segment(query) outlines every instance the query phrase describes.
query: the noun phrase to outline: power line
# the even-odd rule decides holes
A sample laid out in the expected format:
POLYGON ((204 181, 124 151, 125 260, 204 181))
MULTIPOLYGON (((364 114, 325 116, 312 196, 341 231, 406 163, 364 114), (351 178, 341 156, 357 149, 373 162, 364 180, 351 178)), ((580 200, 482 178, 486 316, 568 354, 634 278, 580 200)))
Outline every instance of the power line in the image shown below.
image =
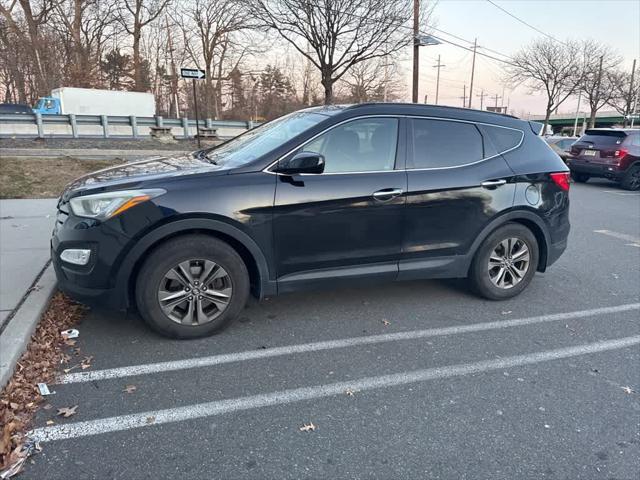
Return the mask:
MULTIPOLYGON (((456 35, 437 28, 435 27, 429 27, 432 29, 438 32, 445 34, 465 43, 472 44, 473 42, 461 37, 456 35)), ((483 49, 498 55, 506 57, 507 59, 511 59, 511 57, 496 50, 491 49, 487 47, 482 47, 483 49)))
POLYGON ((539 33, 553 40, 562 44, 566 44, 565 43, 551 35, 547 33, 528 23, 497 4, 492 0, 485 0, 492 5, 505 13, 519 22, 539 33))

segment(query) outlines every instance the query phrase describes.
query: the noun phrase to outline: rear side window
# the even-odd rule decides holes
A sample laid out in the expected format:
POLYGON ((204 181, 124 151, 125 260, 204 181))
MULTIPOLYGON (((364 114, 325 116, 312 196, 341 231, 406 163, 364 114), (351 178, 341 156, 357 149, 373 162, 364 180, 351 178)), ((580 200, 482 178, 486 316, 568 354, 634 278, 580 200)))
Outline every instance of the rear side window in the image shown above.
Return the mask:
POLYGON ((485 137, 485 138, 490 145, 486 147, 486 151, 490 151, 492 146, 494 151, 490 152, 489 156, 505 152, 513 149, 519 146, 522 140, 524 135, 522 131, 514 129, 490 125, 480 125, 479 127, 485 137))
POLYGON ((484 157, 483 139, 475 124, 443 120, 413 119, 413 154, 409 162, 408 168, 442 168, 459 166, 479 161, 484 157))

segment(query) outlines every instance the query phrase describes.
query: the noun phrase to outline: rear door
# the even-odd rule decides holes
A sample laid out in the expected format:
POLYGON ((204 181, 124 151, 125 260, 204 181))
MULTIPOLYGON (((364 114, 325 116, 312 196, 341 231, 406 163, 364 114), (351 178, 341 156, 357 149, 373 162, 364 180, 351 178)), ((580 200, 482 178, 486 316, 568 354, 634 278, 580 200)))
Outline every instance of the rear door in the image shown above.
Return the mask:
POLYGON ((404 119, 391 117, 366 117, 341 123, 306 143, 290 155, 303 150, 322 154, 325 159, 325 173, 316 175, 278 175, 276 190, 274 216, 274 239, 279 291, 296 290, 301 284, 311 284, 353 279, 357 277, 393 279, 397 276, 403 229, 403 211, 407 181, 404 165, 404 119))
POLYGON ((485 225, 498 213, 511 207, 513 203, 515 188, 513 173, 505 161, 498 153, 515 147, 522 141, 523 133, 517 130, 444 119, 424 118, 414 118, 410 124, 407 160, 408 183, 403 254, 399 269, 399 278, 412 278, 462 275, 466 272, 453 272, 461 255, 467 254, 473 241, 485 225), (491 131, 496 138, 494 142, 489 138, 491 131))

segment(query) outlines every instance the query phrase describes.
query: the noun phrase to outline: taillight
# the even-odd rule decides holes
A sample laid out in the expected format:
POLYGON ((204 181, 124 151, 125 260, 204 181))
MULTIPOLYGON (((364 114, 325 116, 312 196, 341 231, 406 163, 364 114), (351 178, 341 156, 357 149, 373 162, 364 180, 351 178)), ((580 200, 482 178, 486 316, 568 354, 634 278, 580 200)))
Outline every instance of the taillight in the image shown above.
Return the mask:
POLYGON ((621 158, 622 158, 628 154, 628 151, 623 149, 619 149, 614 152, 614 157, 621 158))
POLYGON ((570 181, 569 183, 570 173, 568 172, 559 172, 557 173, 551 173, 550 176, 554 183, 564 191, 568 191, 570 187, 570 181))

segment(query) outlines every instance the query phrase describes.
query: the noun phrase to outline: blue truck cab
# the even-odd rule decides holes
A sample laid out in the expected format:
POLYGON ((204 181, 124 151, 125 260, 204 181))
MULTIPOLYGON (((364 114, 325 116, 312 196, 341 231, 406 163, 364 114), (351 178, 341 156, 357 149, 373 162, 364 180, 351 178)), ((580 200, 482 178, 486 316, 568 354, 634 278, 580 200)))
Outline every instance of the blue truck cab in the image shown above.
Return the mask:
POLYGON ((52 114, 57 115, 62 114, 61 107, 60 99, 53 97, 41 97, 38 101, 33 109, 34 113, 47 114, 52 114))

